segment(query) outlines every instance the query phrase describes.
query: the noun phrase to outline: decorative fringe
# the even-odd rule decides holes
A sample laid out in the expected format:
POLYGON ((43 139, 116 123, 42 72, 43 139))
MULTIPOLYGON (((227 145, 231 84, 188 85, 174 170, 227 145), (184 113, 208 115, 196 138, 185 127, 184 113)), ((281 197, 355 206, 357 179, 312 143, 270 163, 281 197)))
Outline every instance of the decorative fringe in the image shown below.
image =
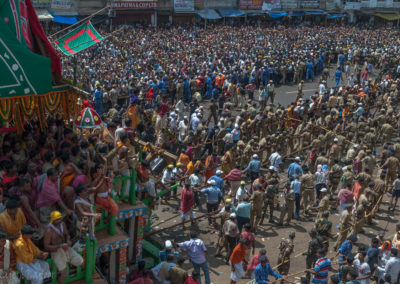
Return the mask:
POLYGON ((79 111, 77 103, 78 95, 75 91, 68 89, 69 90, 54 91, 40 95, 29 95, 17 97, 5 98, 0 98, 0 118, 6 121, 11 121, 15 123, 15 127, 21 132, 23 129, 24 122, 37 118, 41 128, 43 130, 48 126, 47 123, 46 114, 51 113, 62 112, 65 120, 69 120, 70 116, 75 114, 79 111))

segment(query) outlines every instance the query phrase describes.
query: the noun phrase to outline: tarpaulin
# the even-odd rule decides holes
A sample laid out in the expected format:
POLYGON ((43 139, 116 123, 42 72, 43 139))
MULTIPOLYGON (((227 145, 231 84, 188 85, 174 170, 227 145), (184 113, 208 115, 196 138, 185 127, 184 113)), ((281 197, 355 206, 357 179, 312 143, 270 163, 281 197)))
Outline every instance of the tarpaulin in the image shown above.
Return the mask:
POLYGON ((378 13, 375 15, 389 21, 392 21, 400 19, 400 14, 388 14, 378 13))
POLYGON ((77 18, 75 17, 59 16, 54 16, 54 22, 64 24, 74 24, 78 22, 77 18))
POLYGON ((36 10, 36 13, 38 17, 39 21, 51 21, 55 18, 46 10, 36 10))
POLYGON ((268 16, 271 18, 279 18, 285 16, 289 15, 288 14, 287 12, 282 12, 278 13, 274 12, 276 13, 270 12, 272 13, 268 13, 268 16))
POLYGON ((198 10, 197 13, 201 18, 213 20, 211 19, 221 19, 221 16, 213 9, 205 9, 201 10, 198 10))
POLYGON ((333 19, 338 18, 347 17, 347 14, 330 14, 328 17, 328 19, 333 19))
POLYGON ((243 16, 246 14, 241 11, 237 9, 218 9, 218 11, 221 15, 223 17, 238 17, 243 16))

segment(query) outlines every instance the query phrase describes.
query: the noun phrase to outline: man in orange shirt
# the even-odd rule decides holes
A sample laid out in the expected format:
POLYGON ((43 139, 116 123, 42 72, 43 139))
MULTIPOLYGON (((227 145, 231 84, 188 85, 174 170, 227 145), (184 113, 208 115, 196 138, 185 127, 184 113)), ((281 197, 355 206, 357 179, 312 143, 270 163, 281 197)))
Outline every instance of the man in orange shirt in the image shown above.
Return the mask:
POLYGON ((362 193, 363 189, 361 185, 361 184, 364 180, 364 178, 363 177, 359 177, 357 181, 354 184, 352 190, 352 192, 354 196, 357 200, 357 202, 359 198, 362 193))
POLYGON ((234 249, 229 259, 229 261, 231 268, 231 272, 230 276, 231 280, 231 284, 234 284, 241 279, 244 272, 243 266, 242 262, 244 261, 246 254, 246 240, 244 239, 240 239, 238 244, 234 249))

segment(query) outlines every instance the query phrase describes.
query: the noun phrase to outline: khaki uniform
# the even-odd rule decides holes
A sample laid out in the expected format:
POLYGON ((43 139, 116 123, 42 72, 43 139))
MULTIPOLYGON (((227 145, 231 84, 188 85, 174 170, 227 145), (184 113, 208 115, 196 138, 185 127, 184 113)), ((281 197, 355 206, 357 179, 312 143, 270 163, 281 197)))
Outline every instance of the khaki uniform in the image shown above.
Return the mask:
POLYGON ((341 230, 339 233, 339 235, 335 244, 335 248, 339 248, 341 245, 346 239, 348 235, 351 228, 351 213, 348 212, 348 210, 344 210, 340 219, 340 222, 341 230))
MULTIPOLYGON (((322 241, 320 237, 318 236, 316 236, 309 241, 308 246, 307 254, 306 259, 306 268, 308 269, 312 269, 314 266, 314 264, 318 258, 317 256, 317 252, 321 247, 322 249, 322 241)), ((310 279, 310 275, 308 272, 306 277, 310 279)))
POLYGON ((364 219, 365 213, 365 209, 364 207, 361 203, 357 206, 356 211, 356 217, 355 224, 354 226, 351 234, 355 234, 356 235, 361 232, 363 227, 365 223, 365 217, 364 219))
POLYGON ((294 246, 293 239, 288 238, 290 239, 282 239, 279 248, 280 252, 278 258, 278 263, 279 267, 278 268, 278 272, 283 275, 285 275, 289 274, 290 264, 290 256, 293 252, 294 246))
POLYGON ((252 193, 251 200, 250 219, 250 224, 253 230, 256 230, 258 224, 262 216, 262 212, 264 200, 264 193, 260 191, 256 190, 252 193))
POLYGON ((328 195, 325 195, 321 200, 319 204, 319 208, 320 207, 316 218, 317 220, 321 218, 322 218, 322 216, 323 212, 329 210, 330 205, 329 204, 329 199, 328 195))
POLYGON ((343 172, 342 173, 342 169, 338 164, 334 164, 331 168, 331 171, 329 175, 329 183, 330 181, 329 189, 329 193, 334 196, 337 189, 343 172))
POLYGON ((302 195, 301 200, 301 205, 304 209, 305 213, 308 213, 308 210, 311 205, 315 202, 314 189, 314 176, 312 173, 308 172, 308 173, 302 175, 300 180, 301 182, 301 191, 302 195))
POLYGON ((393 156, 392 156, 388 158, 387 159, 383 166, 387 166, 387 171, 385 179, 385 183, 386 187, 394 181, 397 177, 397 173, 400 169, 400 164, 399 159, 393 156))
POLYGON ((289 189, 288 192, 285 193, 284 200, 284 204, 282 208, 281 209, 280 215, 279 224, 283 224, 283 220, 286 214, 287 214, 287 218, 286 223, 287 225, 291 221, 294 209, 295 203, 295 194, 293 190, 289 189))

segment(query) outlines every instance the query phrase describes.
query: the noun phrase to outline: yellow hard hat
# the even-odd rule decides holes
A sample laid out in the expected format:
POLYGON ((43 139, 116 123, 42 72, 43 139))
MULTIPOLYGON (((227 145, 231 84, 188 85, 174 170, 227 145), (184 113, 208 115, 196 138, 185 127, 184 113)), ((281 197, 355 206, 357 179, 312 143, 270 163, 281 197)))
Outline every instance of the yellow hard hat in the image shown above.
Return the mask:
POLYGON ((227 203, 231 203, 233 201, 229 198, 224 201, 227 203))
POLYGON ((172 169, 174 167, 173 164, 169 164, 168 167, 170 169, 172 169))
POLYGON ((245 185, 246 184, 245 181, 241 181, 240 183, 241 185, 245 185))
POLYGON ((178 167, 182 166, 182 163, 181 162, 177 162, 176 165, 178 167))
POLYGON ((51 224, 55 221, 62 218, 62 214, 58 211, 54 211, 50 213, 50 222, 51 224))

